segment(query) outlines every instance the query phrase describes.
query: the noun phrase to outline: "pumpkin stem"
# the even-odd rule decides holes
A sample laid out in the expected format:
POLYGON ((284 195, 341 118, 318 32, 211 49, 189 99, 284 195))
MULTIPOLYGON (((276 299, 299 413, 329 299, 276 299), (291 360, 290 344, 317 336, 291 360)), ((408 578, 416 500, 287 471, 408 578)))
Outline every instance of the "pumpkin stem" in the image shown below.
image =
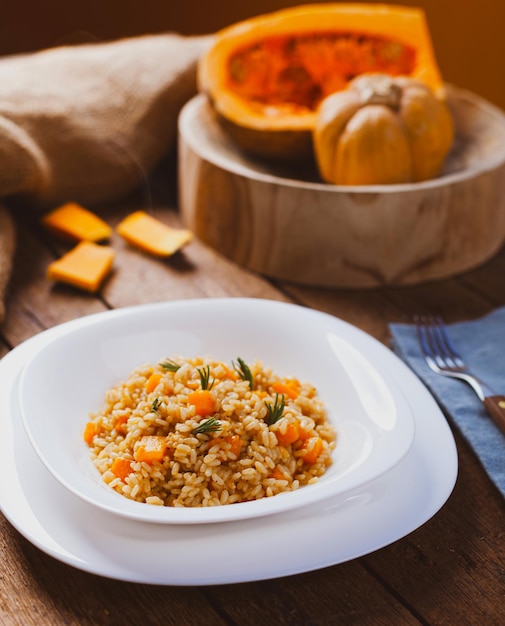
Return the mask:
POLYGON ((355 82, 355 87, 359 93, 360 99, 365 105, 372 104, 378 104, 387 106, 395 110, 399 109, 401 94, 401 88, 395 84, 390 76, 381 74, 375 74, 371 75, 366 75, 362 77, 355 82))

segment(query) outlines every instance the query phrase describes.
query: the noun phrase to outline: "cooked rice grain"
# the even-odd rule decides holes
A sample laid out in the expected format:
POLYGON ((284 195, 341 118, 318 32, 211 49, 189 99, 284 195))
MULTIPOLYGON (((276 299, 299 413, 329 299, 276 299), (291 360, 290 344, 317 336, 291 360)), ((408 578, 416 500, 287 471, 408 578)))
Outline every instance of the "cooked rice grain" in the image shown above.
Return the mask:
POLYGON ((251 391, 248 380, 243 380, 234 367, 207 357, 190 358, 176 357, 171 359, 181 366, 175 372, 164 368, 161 364, 147 364, 134 370, 127 380, 106 392, 104 405, 101 411, 91 416, 95 435, 88 441, 93 461, 107 484, 119 493, 134 500, 160 506, 195 507, 223 505, 269 497, 314 483, 331 466, 331 455, 336 443, 336 433, 328 421, 325 408, 312 385, 281 377, 258 361, 250 369, 255 383, 251 391), (201 373, 207 370, 215 412, 202 416, 198 415, 189 395, 202 388, 201 373), (145 436, 159 437, 164 447, 160 460, 145 460, 138 451, 145 436), (282 397, 285 403, 281 417, 270 426, 267 405, 273 406, 282 397), (193 431, 211 418, 218 420, 217 430, 200 433, 193 431), (122 474, 113 463, 119 458, 127 471, 122 474), (290 432, 299 433, 294 440, 286 442, 290 432))

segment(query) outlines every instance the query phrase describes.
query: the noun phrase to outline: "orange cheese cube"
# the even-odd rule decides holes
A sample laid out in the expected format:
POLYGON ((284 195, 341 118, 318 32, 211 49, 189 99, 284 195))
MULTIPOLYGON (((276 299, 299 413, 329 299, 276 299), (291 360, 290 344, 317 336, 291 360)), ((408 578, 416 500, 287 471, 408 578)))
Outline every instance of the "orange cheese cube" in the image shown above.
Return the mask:
POLYGON ((72 202, 68 202, 41 217, 41 222, 46 228, 54 233, 76 241, 94 241, 96 242, 109 239, 112 233, 112 229, 108 224, 95 214, 76 203, 72 202))
POLYGON ((112 248, 85 241, 80 243, 66 254, 59 259, 51 263, 48 268, 47 273, 48 278, 58 281, 66 283, 90 292, 96 292, 104 279, 111 269, 114 258, 114 252, 112 248))
POLYGON ((155 256, 166 257, 171 255, 189 242, 192 238, 192 234, 189 230, 172 228, 150 215, 142 211, 136 211, 125 218, 119 223, 116 230, 127 242, 155 256))

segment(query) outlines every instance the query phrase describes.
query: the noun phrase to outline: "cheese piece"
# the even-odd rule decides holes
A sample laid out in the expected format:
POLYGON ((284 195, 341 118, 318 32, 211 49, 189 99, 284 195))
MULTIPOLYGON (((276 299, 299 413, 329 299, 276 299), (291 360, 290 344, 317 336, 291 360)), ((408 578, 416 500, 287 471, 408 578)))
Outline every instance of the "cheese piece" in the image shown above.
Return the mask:
POLYGON ((66 283, 90 292, 96 292, 104 279, 111 269, 115 255, 111 247, 83 241, 59 259, 51 263, 48 268, 47 273, 48 278, 58 281, 66 283))
POLYGON ((48 229, 54 233, 76 241, 92 241, 96 242, 105 240, 110 238, 112 231, 111 227, 104 221, 94 213, 74 202, 68 202, 46 214, 41 219, 42 224, 48 229))
POLYGON ((125 218, 119 223, 116 230, 123 238, 131 244, 153 255, 164 257, 172 255, 192 239, 192 234, 189 230, 172 228, 166 225, 157 219, 143 211, 136 211, 125 218))

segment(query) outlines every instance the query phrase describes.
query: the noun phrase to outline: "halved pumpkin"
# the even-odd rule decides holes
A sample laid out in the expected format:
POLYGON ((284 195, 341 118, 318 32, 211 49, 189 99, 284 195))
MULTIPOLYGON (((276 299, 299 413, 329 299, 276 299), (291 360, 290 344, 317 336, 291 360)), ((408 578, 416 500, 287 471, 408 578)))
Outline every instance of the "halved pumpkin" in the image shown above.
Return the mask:
POLYGON ((315 120, 315 112, 320 102, 331 93, 344 89, 353 78, 364 73, 379 73, 408 76, 426 82, 435 93, 441 93, 443 83, 436 61, 424 13, 421 9, 387 5, 359 4, 315 4, 301 6, 255 17, 235 24, 218 32, 212 45, 200 60, 198 76, 200 90, 206 93, 225 128, 243 148, 252 153, 263 157, 295 159, 304 158, 312 153, 311 133, 315 120))

